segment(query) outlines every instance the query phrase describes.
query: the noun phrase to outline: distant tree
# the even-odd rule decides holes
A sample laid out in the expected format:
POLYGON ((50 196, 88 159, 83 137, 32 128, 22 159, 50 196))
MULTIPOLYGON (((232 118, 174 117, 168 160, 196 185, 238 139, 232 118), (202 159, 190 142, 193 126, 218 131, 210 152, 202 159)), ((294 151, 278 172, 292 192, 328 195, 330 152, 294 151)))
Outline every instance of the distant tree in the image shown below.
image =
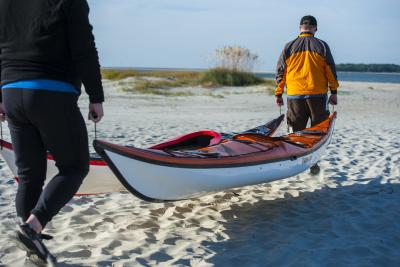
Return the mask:
POLYGON ((347 63, 345 64, 337 64, 336 67, 337 71, 350 72, 350 71, 359 72, 400 72, 400 65, 392 64, 357 64, 347 63))

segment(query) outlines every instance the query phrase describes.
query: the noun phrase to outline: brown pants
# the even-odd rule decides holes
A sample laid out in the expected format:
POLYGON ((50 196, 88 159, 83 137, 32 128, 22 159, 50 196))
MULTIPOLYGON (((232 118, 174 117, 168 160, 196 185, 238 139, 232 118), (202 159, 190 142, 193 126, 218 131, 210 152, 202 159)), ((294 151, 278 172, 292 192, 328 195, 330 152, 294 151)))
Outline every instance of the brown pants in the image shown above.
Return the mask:
POLYGON ((288 98, 288 102, 287 121, 289 126, 292 127, 293 131, 299 131, 305 129, 307 125, 308 120, 311 119, 311 127, 323 121, 328 118, 330 113, 327 104, 327 96, 322 96, 320 97, 304 99, 292 99, 288 98))

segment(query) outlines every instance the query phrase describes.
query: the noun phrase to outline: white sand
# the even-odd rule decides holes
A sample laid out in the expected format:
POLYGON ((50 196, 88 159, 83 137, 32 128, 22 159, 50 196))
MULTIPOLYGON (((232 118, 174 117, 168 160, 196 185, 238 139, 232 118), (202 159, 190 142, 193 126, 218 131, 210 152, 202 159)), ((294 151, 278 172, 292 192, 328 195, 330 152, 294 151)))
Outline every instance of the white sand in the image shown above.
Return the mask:
MULTIPOLYGON (((55 240, 47 242, 49 247, 58 257, 63 266, 400 266, 400 85, 387 84, 343 83, 341 90, 344 94, 339 95, 338 118, 334 139, 321 163, 323 171, 317 178, 306 173, 281 181, 222 192, 197 199, 165 204, 146 203, 127 193, 118 193, 93 197, 74 198, 50 224, 46 232, 55 236, 55 240)), ((258 125, 279 115, 273 99, 260 88, 252 88, 248 94, 245 89, 239 89, 238 94, 231 88, 213 91, 212 96, 205 90, 195 89, 200 96, 172 97, 119 93, 115 88, 116 83, 106 82, 107 101, 105 105, 106 118, 99 126, 100 137, 110 141, 143 147, 186 132, 208 128, 220 131, 242 130, 258 125)), ((14 198, 16 187, 4 162, 0 160, 0 265, 13 266, 23 265, 24 255, 7 238, 15 229, 14 198)), ((87 97, 81 97, 81 106, 86 116, 87 97)), ((89 122, 88 127, 91 132, 94 127, 89 122)))

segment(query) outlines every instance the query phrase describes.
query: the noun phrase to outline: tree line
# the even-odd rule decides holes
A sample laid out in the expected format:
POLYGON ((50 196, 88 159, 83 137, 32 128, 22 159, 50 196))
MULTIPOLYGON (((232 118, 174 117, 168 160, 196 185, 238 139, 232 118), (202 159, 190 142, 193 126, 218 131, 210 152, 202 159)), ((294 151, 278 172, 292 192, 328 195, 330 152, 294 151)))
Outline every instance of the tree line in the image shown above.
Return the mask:
POLYGON ((337 64, 336 67, 337 71, 348 72, 352 71, 355 72, 396 72, 400 73, 400 65, 392 64, 352 64, 349 63, 345 64, 337 64))

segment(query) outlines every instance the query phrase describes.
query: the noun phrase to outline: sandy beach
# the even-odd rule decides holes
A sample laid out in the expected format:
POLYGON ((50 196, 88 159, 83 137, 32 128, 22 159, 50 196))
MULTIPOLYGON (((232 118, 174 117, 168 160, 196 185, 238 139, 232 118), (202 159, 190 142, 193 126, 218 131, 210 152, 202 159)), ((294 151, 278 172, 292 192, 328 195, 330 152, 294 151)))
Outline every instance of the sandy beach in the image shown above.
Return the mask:
MULTIPOLYGON (((325 266, 400 266, 400 84, 342 82, 339 95, 338 116, 333 140, 321 162, 322 171, 319 176, 312 176, 307 172, 288 179, 216 193, 196 199, 163 204, 145 202, 126 192, 95 196, 74 198, 47 227, 46 232, 55 236, 54 240, 47 242, 49 249, 57 256, 61 266, 325 266)), ((187 132, 205 129, 228 132, 242 130, 259 125, 280 115, 273 98, 263 87, 210 89, 188 88, 179 90, 193 92, 191 96, 167 96, 120 92, 121 82, 104 81, 106 97, 104 120, 98 125, 98 138, 122 144, 144 147, 187 132)), ((11 172, 0 158, 0 266, 24 266, 25 254, 15 247, 8 237, 15 229, 15 211, 14 200, 16 189, 11 172)), ((82 95, 80 102, 83 114, 87 115, 88 96, 82 95)), ((87 122, 90 138, 94 137, 93 124, 87 122)), ((9 140, 8 131, 5 127, 5 138, 9 140)), ((280 132, 287 131, 283 126, 280 132)))

